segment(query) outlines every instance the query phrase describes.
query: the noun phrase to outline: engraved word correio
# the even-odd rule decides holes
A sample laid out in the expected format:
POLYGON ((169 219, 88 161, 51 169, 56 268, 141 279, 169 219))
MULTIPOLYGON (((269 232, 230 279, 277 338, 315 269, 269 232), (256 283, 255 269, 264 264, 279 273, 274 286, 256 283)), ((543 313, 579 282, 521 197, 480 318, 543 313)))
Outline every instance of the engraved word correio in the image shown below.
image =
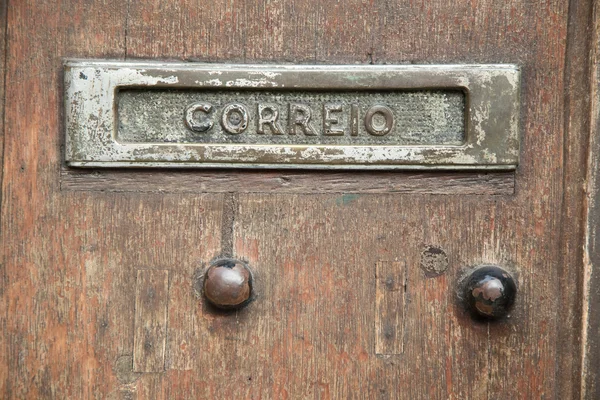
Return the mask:
MULTIPOLYGON (((256 133, 260 134, 289 135, 303 134, 307 136, 316 136, 320 134, 326 136, 343 136, 349 131, 349 136, 359 136, 359 107, 355 104, 350 105, 349 127, 345 126, 340 116, 344 109, 343 105, 339 103, 323 103, 322 124, 315 120, 313 110, 310 105, 299 103, 288 103, 287 121, 282 121, 280 115, 279 104, 257 103, 255 107, 255 114, 251 114, 248 106, 241 103, 230 103, 217 110, 215 106, 207 102, 197 102, 187 106, 184 112, 186 127, 194 132, 209 132, 214 126, 215 122, 220 123, 224 132, 233 135, 243 134, 251 123, 256 124, 256 133)), ((373 105, 368 109, 363 118, 364 127, 369 134, 375 136, 385 136, 391 131, 394 125, 394 115, 391 109, 384 105, 373 105)))

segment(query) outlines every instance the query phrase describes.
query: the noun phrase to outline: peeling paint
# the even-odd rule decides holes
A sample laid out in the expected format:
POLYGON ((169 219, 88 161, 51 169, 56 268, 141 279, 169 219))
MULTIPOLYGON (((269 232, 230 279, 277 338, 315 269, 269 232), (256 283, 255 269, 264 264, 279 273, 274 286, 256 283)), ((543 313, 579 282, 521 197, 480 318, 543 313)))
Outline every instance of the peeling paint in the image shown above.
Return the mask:
POLYGON ((213 79, 212 79, 204 81, 200 81, 196 80, 195 83, 201 86, 223 86, 223 82, 219 79, 215 79, 217 78, 213 79))
POLYGON ((235 80, 226 81, 225 86, 230 87, 236 87, 243 88, 250 87, 254 88, 259 87, 276 87, 280 85, 275 81, 270 81, 266 78, 254 79, 239 78, 235 80))

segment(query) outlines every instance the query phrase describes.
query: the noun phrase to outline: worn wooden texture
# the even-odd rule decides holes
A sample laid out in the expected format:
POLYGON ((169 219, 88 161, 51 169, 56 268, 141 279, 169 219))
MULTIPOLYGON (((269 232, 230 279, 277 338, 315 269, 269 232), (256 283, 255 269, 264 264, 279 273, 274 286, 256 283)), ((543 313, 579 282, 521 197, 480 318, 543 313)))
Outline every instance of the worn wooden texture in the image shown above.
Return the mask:
MULTIPOLYGON (((0 61, 0 154, 3 154, 4 136, 5 80, 6 62, 6 44, 7 22, 7 13, 8 1, 4 0, 0 2, 0 53, 3 57, 0 61)), ((0 398, 4 397, 8 390, 8 358, 7 335, 0 333, 0 398)), ((4 327, 7 323, 7 309, 6 298, 4 294, 8 285, 6 268, 4 263, 0 261, 0 326, 4 327)), ((2 166, 0 166, 0 178, 2 175, 2 166)), ((3 195, 0 192, 0 203, 3 195)))
MULTIPOLYGON (((252 372, 252 366, 260 362, 256 355, 236 356, 232 348, 226 362, 234 367, 238 380, 247 372, 253 383, 242 392, 247 398, 268 392, 273 399, 287 395, 291 398, 322 397, 353 398, 480 398, 486 395, 490 385, 488 358, 495 349, 488 347, 488 325, 475 323, 455 303, 454 285, 463 266, 474 261, 464 258, 464 243, 470 243, 487 260, 506 262, 493 254, 495 249, 475 240, 498 222, 495 215, 489 218, 480 200, 462 197, 460 207, 450 209, 447 197, 433 197, 425 204, 416 207, 412 200, 388 195, 338 196, 274 196, 262 195, 239 202, 239 212, 235 224, 235 253, 248 259, 256 272, 260 298, 245 311, 244 328, 224 331, 244 342, 278 366, 271 372, 252 372), (375 357, 375 310, 376 286, 373 279, 375 262, 381 259, 402 258, 406 263, 406 304, 404 316, 404 353, 382 358, 375 357), (422 243, 434 244, 450 255, 449 273, 428 279, 419 266, 422 243), (471 229, 449 231, 450 212, 470 214, 471 229), (273 247, 270 243, 292 236, 293 245, 273 247), (276 201, 279 207, 271 209, 264 207, 265 201, 276 201), (416 237, 418 251, 407 251, 414 243, 412 237, 416 237), (426 223, 419 217, 427 214, 426 223), (409 207, 412 213, 401 212, 409 207), (482 345, 480 335, 486 338, 482 345)), ((520 310, 509 323, 510 329, 518 329, 524 313, 520 310)), ((228 397, 231 390, 216 384, 212 387, 218 395, 228 397)), ((226 342, 215 333, 210 343, 226 342)), ((493 204, 494 200, 488 199, 483 204, 493 204)))
POLYGON ((133 357, 133 372, 163 372, 165 367, 165 359, 169 295, 169 277, 168 270, 138 270, 136 279, 133 357))
POLYGON ((588 147, 587 174, 586 190, 587 200, 585 204, 585 227, 583 247, 584 253, 583 309, 582 372, 583 377, 582 386, 582 398, 591 399, 600 398, 600 5, 599 1, 594 1, 594 7, 589 16, 593 19, 591 39, 591 49, 589 83, 590 100, 591 104, 588 147))
POLYGON ((407 284, 406 283, 405 265, 403 261, 377 261, 375 269, 376 269, 375 276, 376 283, 375 298, 375 324, 374 328, 375 336, 375 354, 380 355, 395 355, 403 353, 404 342, 405 302, 407 284))
MULTIPOLYGON (((146 2, 107 0, 95 2, 26 0, 12 2, 8 10, 8 34, 4 174, 2 185, 2 256, 7 280, 1 301, 9 318, 0 334, 8 359, 2 368, 7 378, 1 398, 441 398, 577 398, 580 370, 577 361, 579 258, 569 252, 577 242, 577 208, 581 195, 579 174, 581 115, 578 97, 563 98, 565 92, 582 85, 579 67, 566 68, 565 61, 582 49, 575 38, 584 33, 586 1, 528 1, 366 2, 355 0, 340 2, 265 0, 146 2), (419 193, 344 194, 346 190, 310 195, 286 192, 226 194, 176 189, 169 172, 142 172, 135 176, 151 181, 149 190, 114 192, 118 173, 110 173, 106 192, 82 178, 80 190, 61 172, 62 123, 60 58, 83 57, 157 58, 231 62, 410 63, 513 62, 523 67, 522 162, 515 176, 515 192, 496 196, 462 193, 450 187, 448 196, 419 193), (168 269, 171 282, 164 374, 133 373, 135 269, 168 269), (518 300, 510 319, 498 324, 474 323, 456 301, 456 283, 466 268, 484 262, 504 265, 519 278, 518 300), (201 302, 195 283, 205 263, 223 251, 247 260, 255 273, 256 300, 241 312, 218 314, 201 302), (406 261, 406 300, 403 354, 375 357, 375 263, 380 259, 406 261), (423 245, 439 246, 449 257, 447 272, 430 278, 418 266, 423 245), (178 193, 160 193, 161 184, 178 193)), ((314 172, 316 183, 324 176, 314 172)))
POLYGON ((580 387, 573 387, 572 382, 581 382, 582 369, 581 360, 581 340, 582 304, 584 269, 582 245, 585 227, 584 208, 587 166, 590 138, 590 81, 592 73, 590 61, 590 54, 594 45, 593 26, 594 17, 593 13, 595 0, 585 1, 570 0, 569 5, 569 17, 565 73, 565 137, 563 143, 563 164, 562 221, 560 228, 561 251, 557 263, 557 276, 559 283, 559 307, 558 318, 562 325, 574 327, 574 333, 565 328, 558 331, 557 344, 568 351, 559 352, 557 367, 564 379, 558 381, 557 394, 560 398, 578 397, 587 398, 596 398, 597 396, 587 397, 580 387))
MULTIPOLYGON (((414 195, 319 196, 251 194, 239 197, 234 229, 235 256, 246 258, 256 268, 263 295, 234 321, 211 316, 208 342, 215 361, 206 350, 195 360, 193 369, 215 371, 227 364, 231 375, 201 381, 191 372, 169 371, 166 377, 144 377, 144 384, 178 397, 192 390, 199 397, 302 397, 479 398, 536 398, 556 395, 559 385, 578 386, 556 374, 558 362, 569 349, 557 347, 560 329, 573 330, 558 323, 560 285, 557 276, 561 241, 557 234, 562 214, 564 120, 563 99, 568 5, 563 2, 536 3, 528 2, 433 2, 421 8, 402 2, 371 4, 351 1, 333 4, 271 2, 217 3, 188 18, 186 4, 173 6, 185 16, 169 26, 161 26, 160 1, 147 5, 131 4, 128 54, 133 57, 184 57, 207 60, 322 62, 516 62, 524 66, 523 162, 517 174, 516 196, 500 198, 414 195), (519 276, 522 294, 511 319, 504 324, 484 325, 473 323, 455 304, 455 284, 462 268, 481 262, 498 262, 511 268, 519 276), (403 356, 382 362, 372 357, 374 348, 372 267, 383 255, 407 260, 409 306, 406 315, 406 347, 403 356), (442 246, 453 260, 446 274, 429 280, 415 267, 423 242, 442 246), (223 49, 212 48, 213 41, 190 42, 175 32, 202 32, 200 38, 221 38, 223 49), (231 379, 245 385, 231 386, 231 379), (213 25, 205 21, 212 18, 219 22, 213 25)), ((570 304, 562 315, 575 311, 570 304)))
POLYGON ((138 375, 132 372, 135 270, 139 268, 160 269, 182 266, 192 269, 218 253, 220 240, 221 195, 201 196, 168 195, 75 193, 60 192, 59 180, 62 134, 61 57, 124 57, 126 8, 121 0, 98 2, 13 1, 8 10, 10 45, 8 55, 7 84, 5 170, 2 211, 3 257, 8 279, 4 296, 10 318, 0 333, 7 348, 9 381, 1 398, 64 398, 77 399, 100 398, 125 398, 134 394, 138 375))
POLYGON ((152 171, 94 170, 70 169, 64 167, 61 171, 61 189, 69 191, 144 192, 183 193, 283 193, 297 194, 324 193, 405 193, 507 195, 514 194, 515 176, 514 172, 467 173, 461 172, 402 172, 356 171, 352 172, 310 171, 234 171, 228 170, 162 171, 156 174, 152 171))

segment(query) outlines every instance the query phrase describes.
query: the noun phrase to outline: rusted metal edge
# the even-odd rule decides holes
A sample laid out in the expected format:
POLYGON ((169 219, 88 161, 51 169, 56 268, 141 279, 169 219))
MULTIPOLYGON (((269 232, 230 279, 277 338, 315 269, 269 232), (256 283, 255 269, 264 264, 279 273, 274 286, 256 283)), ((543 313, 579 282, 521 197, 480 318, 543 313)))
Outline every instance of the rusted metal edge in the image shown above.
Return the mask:
POLYGON ((75 60, 66 60, 64 64, 66 123, 66 163, 72 167, 281 168, 326 169, 439 169, 515 170, 519 160, 520 69, 514 65, 403 65, 399 66, 243 65, 75 60), (183 89, 229 88, 233 89, 354 90, 371 90, 457 89, 465 91, 467 98, 465 142, 461 145, 405 145, 401 146, 329 145, 198 144, 194 143, 120 143, 115 139, 116 111, 115 99, 118 88, 152 88, 183 89))

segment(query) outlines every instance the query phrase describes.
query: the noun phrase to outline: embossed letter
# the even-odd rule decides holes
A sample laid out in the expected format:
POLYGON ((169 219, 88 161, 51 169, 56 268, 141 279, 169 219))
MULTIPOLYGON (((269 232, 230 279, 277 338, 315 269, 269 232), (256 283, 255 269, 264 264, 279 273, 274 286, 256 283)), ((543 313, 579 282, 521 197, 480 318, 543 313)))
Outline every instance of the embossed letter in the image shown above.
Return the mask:
POLYGON ((306 105, 302 104, 294 103, 290 103, 288 111, 288 133, 291 135, 295 135, 297 132, 297 128, 300 127, 306 136, 314 136, 318 134, 316 132, 310 123, 310 120, 312 116, 312 112, 310 107, 306 105))
POLYGON ((339 118, 331 115, 334 112, 342 112, 342 105, 338 103, 332 104, 323 104, 323 134, 327 136, 341 136, 345 133, 343 128, 331 126, 340 124, 339 118))
POLYGON ((245 131, 248 125, 248 110, 243 104, 233 103, 225 106, 222 112, 221 124, 223 128, 227 133, 232 134, 239 134, 245 131))
POLYGON ((257 122, 257 134, 264 134, 265 132, 264 127, 265 125, 269 127, 272 134, 277 135, 283 135, 283 130, 277 121, 279 116, 279 112, 276 105, 260 104, 260 102, 257 106, 258 121, 257 122))
POLYGON ((358 134, 359 127, 358 118, 359 118, 358 113, 358 105, 354 104, 351 105, 350 127, 350 135, 353 136, 357 136, 358 134))
POLYGON ((212 110, 213 106, 209 103, 197 102, 199 103, 194 103, 188 106, 184 112, 186 125, 191 130, 195 132, 205 132, 209 130, 213 127, 213 121, 207 118, 203 119, 198 118, 197 115, 201 112, 205 114, 209 114, 212 110))
POLYGON ((393 113, 388 107, 381 105, 375 105, 370 108, 366 113, 364 121, 365 127, 368 133, 375 136, 383 136, 390 132, 392 128, 394 121, 393 113), (374 118, 376 114, 382 115, 384 119, 384 123, 376 127, 374 125, 374 118))

